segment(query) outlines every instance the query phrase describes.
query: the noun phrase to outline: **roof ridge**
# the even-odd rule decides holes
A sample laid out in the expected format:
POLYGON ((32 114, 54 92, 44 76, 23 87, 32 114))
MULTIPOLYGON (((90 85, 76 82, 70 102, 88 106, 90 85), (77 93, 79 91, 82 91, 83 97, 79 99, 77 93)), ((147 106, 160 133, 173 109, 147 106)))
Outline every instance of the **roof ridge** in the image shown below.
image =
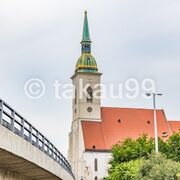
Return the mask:
MULTIPOLYGON (((153 110, 153 107, 152 109, 150 108, 143 108, 129 107, 114 107, 116 106, 111 107, 105 106, 101 106, 101 108, 106 108, 119 109, 127 109, 140 110, 153 110)), ((158 109, 160 108, 156 109, 157 110, 164 111, 164 109, 158 109)))
POLYGON ((168 120, 168 122, 179 122, 180 124, 180 120, 168 120))

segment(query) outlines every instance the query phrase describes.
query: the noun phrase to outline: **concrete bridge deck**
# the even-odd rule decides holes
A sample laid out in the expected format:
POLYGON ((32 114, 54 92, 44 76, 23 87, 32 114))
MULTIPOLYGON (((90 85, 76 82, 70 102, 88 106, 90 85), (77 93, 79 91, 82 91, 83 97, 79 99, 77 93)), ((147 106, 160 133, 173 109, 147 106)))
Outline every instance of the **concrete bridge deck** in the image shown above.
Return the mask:
POLYGON ((0 179, 25 180, 37 179, 50 180, 61 180, 59 179, 68 180, 73 180, 74 176, 72 172, 71 167, 68 162, 65 158, 50 141, 46 138, 36 129, 28 122, 8 105, 0 99, 0 179))

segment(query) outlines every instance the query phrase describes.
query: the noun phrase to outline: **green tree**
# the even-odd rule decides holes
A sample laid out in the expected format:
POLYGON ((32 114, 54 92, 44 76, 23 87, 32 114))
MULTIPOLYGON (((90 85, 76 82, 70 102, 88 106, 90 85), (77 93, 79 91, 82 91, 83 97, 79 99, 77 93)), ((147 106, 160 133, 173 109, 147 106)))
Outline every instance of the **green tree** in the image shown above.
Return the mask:
POLYGON ((166 145, 166 149, 164 153, 168 156, 167 157, 175 161, 180 162, 180 133, 175 133, 167 140, 166 145))
POLYGON ((146 157, 154 151, 154 140, 151 138, 149 138, 145 135, 143 135, 138 138, 139 139, 134 140, 129 138, 123 141, 124 142, 119 142, 119 143, 113 146, 112 151, 112 155, 113 157, 110 163, 112 166, 123 162, 127 162, 131 160, 136 160, 137 158, 146 157))
MULTIPOLYGON (((137 170, 139 166, 138 166, 141 161, 142 157, 144 159, 143 162, 145 162, 145 158, 147 161, 152 153, 153 155, 155 149, 154 144, 154 140, 153 138, 149 138, 145 135, 141 135, 138 139, 134 140, 129 138, 113 146, 112 151, 112 158, 109 163, 110 167, 108 173, 108 177, 105 179, 112 180, 131 179, 135 179, 137 170)), ((168 173, 168 168, 170 168, 171 164, 175 163, 176 164, 177 163, 172 161, 175 161, 180 162, 180 133, 175 133, 166 141, 161 140, 163 139, 159 139, 159 152, 160 152, 166 155, 168 159, 172 159, 168 161, 170 165, 166 167, 168 173)), ((159 170, 164 167, 159 166, 159 170)))
POLYGON ((149 139, 146 135, 143 135, 136 140, 134 140, 129 138, 122 142, 120 142, 112 147, 112 159, 110 162, 111 167, 110 168, 108 172, 109 176, 105 179, 112 180, 110 179, 115 180, 135 179, 135 177, 139 168, 139 165, 141 161, 140 158, 144 157, 148 157, 154 150, 154 144, 153 139, 149 139))
POLYGON ((124 162, 116 165, 115 167, 110 169, 109 172, 109 176, 106 178, 104 179, 109 180, 133 180, 137 179, 138 174, 140 166, 142 162, 143 161, 139 159, 137 160, 132 160, 128 162, 124 162))
POLYGON ((141 165, 139 170, 139 174, 137 178, 143 180, 175 180, 176 175, 179 171, 180 173, 180 163, 172 161, 173 160, 167 159, 168 158, 164 155, 159 153, 160 154, 155 154, 151 155, 149 159, 144 159, 144 160, 141 165))

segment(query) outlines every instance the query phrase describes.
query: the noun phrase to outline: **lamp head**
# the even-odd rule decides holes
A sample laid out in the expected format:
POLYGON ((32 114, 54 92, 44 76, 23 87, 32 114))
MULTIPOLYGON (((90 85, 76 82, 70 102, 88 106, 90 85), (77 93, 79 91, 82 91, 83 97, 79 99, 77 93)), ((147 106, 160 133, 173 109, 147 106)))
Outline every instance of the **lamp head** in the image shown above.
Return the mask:
POLYGON ((146 97, 147 95, 148 97, 152 95, 151 93, 146 93, 146 97))

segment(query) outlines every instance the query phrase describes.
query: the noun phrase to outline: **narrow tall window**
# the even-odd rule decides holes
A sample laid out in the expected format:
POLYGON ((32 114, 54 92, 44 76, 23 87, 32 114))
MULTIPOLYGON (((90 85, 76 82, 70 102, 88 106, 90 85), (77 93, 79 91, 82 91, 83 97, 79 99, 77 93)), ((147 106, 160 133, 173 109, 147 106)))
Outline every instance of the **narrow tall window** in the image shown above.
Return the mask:
POLYGON ((98 180, 97 176, 95 176, 95 180, 98 180))
POLYGON ((93 100, 93 89, 90 87, 88 87, 87 90, 87 102, 91 102, 92 104, 93 100))
POLYGON ((98 162, 97 158, 95 158, 94 163, 94 170, 97 171, 98 171, 98 162))
POLYGON ((77 102, 77 89, 75 89, 75 93, 74 102, 75 105, 77 102))

